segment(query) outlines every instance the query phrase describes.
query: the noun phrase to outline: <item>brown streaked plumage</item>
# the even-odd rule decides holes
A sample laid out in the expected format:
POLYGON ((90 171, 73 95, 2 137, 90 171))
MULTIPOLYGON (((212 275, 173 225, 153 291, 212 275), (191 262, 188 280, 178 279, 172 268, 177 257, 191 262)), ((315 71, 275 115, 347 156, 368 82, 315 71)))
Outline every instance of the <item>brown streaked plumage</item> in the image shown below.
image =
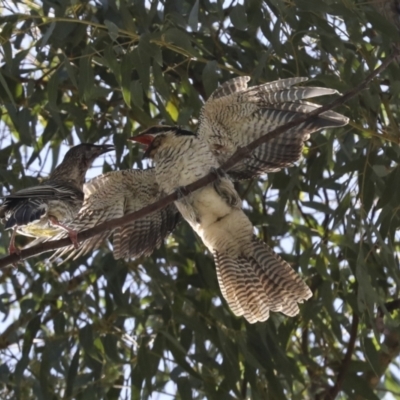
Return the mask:
MULTIPOLYGON (((78 232, 85 230, 112 219, 118 218, 138 210, 152 203, 165 196, 155 179, 154 168, 145 170, 126 170, 110 172, 97 177, 85 184, 84 188, 85 198, 84 203, 80 211, 69 226, 78 232)), ((70 253, 64 261, 84 255, 100 246, 106 238, 113 234, 113 253, 115 259, 127 259, 144 255, 148 256, 161 245, 163 240, 175 227, 179 220, 179 213, 174 204, 170 204, 162 210, 111 231, 106 231, 83 242, 80 248, 76 250, 71 246, 59 250, 50 258, 53 260, 70 253)))
MULTIPOLYGON (((305 99, 336 93, 336 90, 314 87, 295 87, 307 78, 291 78, 247 88, 248 77, 233 78, 215 90, 201 110, 199 128, 197 134, 175 127, 152 127, 133 139, 148 146, 145 155, 153 159, 156 164, 154 175, 158 187, 152 196, 154 200, 164 193, 168 194, 181 186, 189 184, 207 174, 211 168, 218 168, 240 147, 249 143, 279 126, 319 107, 305 99)), ((306 300, 313 294, 291 267, 253 234, 253 227, 241 208, 241 201, 228 177, 220 177, 218 181, 199 190, 176 202, 176 207, 202 239, 204 243, 214 255, 221 292, 236 315, 242 315, 250 322, 265 321, 269 316, 270 311, 279 311, 291 317, 299 312, 298 304, 306 300)), ((312 120, 290 129, 278 137, 262 145, 227 173, 234 180, 253 178, 267 172, 273 172, 291 165, 300 158, 304 143, 312 133, 325 128, 346 125, 348 120, 345 116, 328 110, 312 120)), ((104 220, 111 219, 118 191, 105 181, 102 193, 106 211, 104 220)), ((91 206, 83 207, 81 215, 82 230, 92 226, 97 219, 91 217, 91 206)), ((140 185, 132 184, 128 196, 139 196, 140 185)), ((94 247, 92 240, 81 252, 85 252, 94 247)), ((160 223, 165 232, 174 229, 165 230, 165 223, 160 223)), ((95 202, 88 197, 88 205, 95 202)), ((114 249, 118 247, 114 237, 114 249)), ((136 251, 128 253, 131 257, 136 251)), ((78 256, 80 251, 73 253, 78 256)))
MULTIPOLYGON (((270 311, 279 311, 289 316, 295 316, 299 311, 298 304, 312 296, 311 291, 291 267, 253 234, 252 224, 241 209, 241 201, 230 179, 224 176, 212 183, 175 202, 176 206, 184 218, 201 238, 203 242, 214 256, 219 284, 223 295, 235 315, 243 316, 251 323, 268 320, 270 311)), ((146 152, 155 162, 155 175, 160 188, 167 194, 200 178, 219 167, 218 160, 210 150, 208 143, 200 136, 175 128, 165 129, 165 127, 158 132, 154 127, 131 139, 148 145, 146 152)))
POLYGON ((11 253, 17 251, 14 244, 15 232, 25 235, 40 238, 48 238, 56 235, 62 231, 67 231, 73 243, 76 247, 76 232, 68 227, 68 222, 72 220, 82 206, 83 200, 83 186, 86 173, 96 157, 113 149, 112 145, 98 145, 83 143, 70 149, 66 154, 61 164, 52 172, 47 180, 39 185, 20 190, 5 197, 3 203, 0 207, 0 217, 5 223, 5 229, 14 229, 9 249, 11 253))
MULTIPOLYGON (((336 94, 336 90, 318 87, 301 87, 297 85, 308 80, 308 78, 288 78, 248 88, 247 83, 251 77, 244 76, 231 79, 215 90, 202 108, 199 122, 198 135, 206 141, 221 166, 238 148, 246 145, 277 127, 295 119, 304 114, 321 106, 304 100, 320 96, 336 94)), ((327 111, 308 122, 304 122, 262 145, 252 152, 251 156, 236 164, 229 172, 232 179, 236 180, 253 178, 269 172, 275 172, 294 163, 300 159, 304 143, 308 139, 310 134, 325 128, 342 126, 348 124, 348 118, 333 111, 327 111)))

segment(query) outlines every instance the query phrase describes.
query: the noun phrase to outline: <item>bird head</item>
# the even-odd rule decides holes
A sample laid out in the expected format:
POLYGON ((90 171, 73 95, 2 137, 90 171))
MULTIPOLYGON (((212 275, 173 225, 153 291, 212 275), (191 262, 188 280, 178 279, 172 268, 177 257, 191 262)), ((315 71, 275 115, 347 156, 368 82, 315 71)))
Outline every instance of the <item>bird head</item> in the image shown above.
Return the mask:
POLYGON ((129 138, 129 140, 138 142, 146 146, 145 151, 143 158, 149 158, 154 159, 154 157, 160 149, 172 141, 177 137, 182 136, 197 136, 193 132, 182 129, 178 127, 170 126, 153 126, 140 133, 139 135, 129 138))
POLYGON ((82 143, 78 145, 71 148, 66 154, 64 158, 63 163, 70 160, 78 165, 82 168, 89 169, 95 159, 99 156, 110 151, 114 150, 114 146, 108 144, 98 145, 87 143, 82 143))
POLYGON ((61 164, 54 170, 50 176, 51 179, 60 179, 69 181, 78 186, 78 187, 83 186, 86 172, 91 166, 93 162, 97 157, 114 149, 114 146, 108 144, 98 145, 87 143, 83 143, 71 148, 66 154, 61 164))

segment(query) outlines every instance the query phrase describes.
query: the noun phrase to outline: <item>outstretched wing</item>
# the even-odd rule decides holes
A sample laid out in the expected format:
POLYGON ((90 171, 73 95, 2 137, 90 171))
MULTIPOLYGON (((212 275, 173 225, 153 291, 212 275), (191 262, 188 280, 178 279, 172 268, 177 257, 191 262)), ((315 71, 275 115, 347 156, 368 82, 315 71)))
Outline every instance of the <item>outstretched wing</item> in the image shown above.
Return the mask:
MULTIPOLYGON (((112 219, 118 218, 138 210, 156 201, 164 196, 156 182, 153 168, 145 170, 127 170, 110 172, 95 178, 86 184, 84 188, 85 196, 84 204, 74 221, 67 226, 79 232, 90 228, 112 219)), ((59 250, 52 256, 51 260, 68 255, 67 259, 75 259, 99 247, 101 243, 113 233, 113 250, 115 259, 137 257, 144 255, 149 255, 162 244, 163 239, 174 229, 179 219, 179 214, 174 204, 170 204, 160 211, 154 213, 116 229, 104 232, 83 242, 80 248, 76 250, 71 246, 59 250)))
MULTIPOLYGON (((238 147, 242 147, 280 126, 321 106, 303 100, 337 93, 334 89, 316 87, 301 87, 293 85, 306 81, 308 78, 294 78, 284 79, 253 87, 247 88, 248 77, 239 77, 227 81, 216 90, 202 108, 198 133, 206 140, 221 165, 236 151, 238 147)), ((311 121, 302 123, 260 146, 252 152, 251 156, 239 163, 228 172, 233 179, 248 179, 269 172, 274 172, 291 165, 301 157, 304 141, 308 139, 310 134, 324 128, 341 126, 348 124, 348 119, 342 115, 332 111, 326 111, 311 121)))
POLYGON ((0 217, 6 220, 5 228, 7 229, 17 226, 26 225, 40 219, 46 212, 48 208, 48 202, 54 200, 67 201, 73 199, 79 199, 83 200, 83 193, 73 186, 63 182, 57 182, 49 181, 44 184, 23 189, 6 197, 0 209, 0 217))

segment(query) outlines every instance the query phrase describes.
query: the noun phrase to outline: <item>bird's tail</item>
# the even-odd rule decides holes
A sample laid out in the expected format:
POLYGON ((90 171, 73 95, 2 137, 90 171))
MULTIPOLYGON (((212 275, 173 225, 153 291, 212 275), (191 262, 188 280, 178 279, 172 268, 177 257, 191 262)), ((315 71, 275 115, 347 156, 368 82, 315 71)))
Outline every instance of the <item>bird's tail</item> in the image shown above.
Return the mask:
POLYGON ((295 271, 263 242, 255 237, 240 257, 232 257, 227 253, 214 251, 218 279, 221 291, 235 315, 244 317, 251 323, 268 320, 271 311, 284 313, 289 316, 295 316, 299 311, 298 305, 312 296, 312 292, 295 271))

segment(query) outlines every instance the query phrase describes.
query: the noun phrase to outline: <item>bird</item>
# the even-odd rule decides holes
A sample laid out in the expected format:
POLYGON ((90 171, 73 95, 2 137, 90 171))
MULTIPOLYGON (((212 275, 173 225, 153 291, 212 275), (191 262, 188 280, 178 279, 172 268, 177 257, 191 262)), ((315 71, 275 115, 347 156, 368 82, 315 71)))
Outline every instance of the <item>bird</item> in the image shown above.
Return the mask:
MULTIPOLYGON (((268 320, 271 311, 279 311, 291 317, 299 312, 298 304, 313 296, 310 289, 287 263, 253 233, 253 227, 241 208, 241 201, 231 182, 252 178, 290 166, 300 159, 304 143, 312 133, 325 128, 345 126, 349 119, 333 111, 327 111, 309 121, 301 123, 255 149, 250 155, 237 164, 215 182, 175 202, 176 209, 197 233, 214 256, 221 291, 235 315, 243 316, 251 323, 268 320)), ((156 168, 150 173, 158 186, 153 186, 160 196, 165 195, 202 177, 211 171, 216 171, 239 148, 266 134, 273 129, 321 106, 304 100, 319 96, 335 94, 335 89, 297 86, 308 78, 289 78, 247 88, 249 77, 237 77, 226 82, 214 91, 201 110, 198 129, 196 133, 172 126, 158 126, 152 127, 131 139, 149 146, 144 155, 153 159, 156 168)), ((107 192, 108 199, 117 199, 121 185, 112 186, 108 184, 101 193, 107 192)), ((90 207, 84 207, 79 217, 85 228, 94 225, 83 221, 90 220, 90 207)), ((136 196, 141 186, 132 184, 131 196, 136 196)), ((103 212, 102 221, 112 219, 112 211, 103 212)), ((128 253, 131 257, 144 253, 133 248, 128 253)), ((98 244, 96 240, 85 246, 86 252, 98 244)), ((160 237, 173 229, 160 230, 160 237)), ((69 247, 74 255, 79 257, 79 251, 69 247)), ((151 252, 151 245, 145 250, 151 252)), ((114 249, 119 249, 115 242, 114 249)))
MULTIPOLYGON (((155 170, 151 168, 143 170, 139 169, 112 171, 94 178, 84 185, 85 198, 81 209, 69 226, 78 232, 88 229, 107 221, 118 218, 138 210, 164 197, 165 193, 161 191, 155 177, 155 170)), ((99 247, 109 236, 113 235, 113 254, 115 259, 129 259, 144 256, 149 256, 155 249, 160 247, 165 237, 174 230, 180 219, 180 215, 174 204, 169 204, 165 208, 118 228, 106 231, 83 242, 78 250, 71 246, 60 249, 53 254, 49 261, 54 261, 67 255, 63 262, 80 257, 99 247)), ((66 235, 61 234, 51 239, 54 240, 60 239, 66 235)))
POLYGON ((13 229, 8 252, 12 254, 20 251, 15 246, 15 239, 16 233, 41 239, 52 237, 63 231, 67 232, 74 246, 78 248, 77 232, 68 226, 68 222, 73 220, 83 203, 84 198, 83 187, 87 170, 91 167, 92 163, 97 157, 114 149, 114 146, 106 144, 98 145, 87 143, 82 143, 69 149, 60 165, 56 167, 47 180, 36 186, 26 188, 4 197, 4 201, 0 207, 0 219, 5 225, 5 229, 13 229))
MULTIPOLYGON (((227 81, 213 92, 200 112, 199 125, 196 135, 172 127, 151 128, 134 139, 149 146, 145 154, 155 159, 157 178, 166 185, 162 188, 168 193, 201 177, 224 164, 239 148, 245 146, 274 129, 321 106, 304 100, 320 96, 336 94, 338 91, 328 88, 295 86, 308 80, 308 78, 298 77, 279 80, 248 88, 249 76, 241 76, 227 81), (174 178, 166 181, 168 175, 174 178)), ((241 209, 241 202, 231 182, 225 177, 193 193, 176 204, 179 210, 214 256, 221 293, 236 316, 243 316, 251 323, 268 320, 271 311, 279 311, 289 316, 299 314, 298 304, 312 297, 312 292, 288 264, 263 242, 254 235, 252 225, 241 209)), ((234 181, 256 178, 266 173, 278 171, 283 168, 291 166, 300 159, 304 144, 311 134, 325 128, 345 126, 349 118, 333 111, 328 111, 311 120, 301 123, 258 147, 226 173, 234 181)))
POLYGON ((299 311, 298 305, 312 296, 312 292, 308 287, 289 265, 253 233, 253 226, 241 208, 242 202, 234 187, 232 180, 226 175, 217 172, 220 165, 205 139, 197 134, 175 127, 163 127, 155 126, 130 139, 148 146, 144 154, 155 162, 155 176, 161 190, 168 194, 201 178, 211 171, 219 174, 217 180, 174 202, 182 216, 199 236, 214 257, 219 285, 223 296, 236 316, 243 316, 250 323, 261 322, 268 319, 271 311, 284 313, 289 316, 295 316, 299 311))

